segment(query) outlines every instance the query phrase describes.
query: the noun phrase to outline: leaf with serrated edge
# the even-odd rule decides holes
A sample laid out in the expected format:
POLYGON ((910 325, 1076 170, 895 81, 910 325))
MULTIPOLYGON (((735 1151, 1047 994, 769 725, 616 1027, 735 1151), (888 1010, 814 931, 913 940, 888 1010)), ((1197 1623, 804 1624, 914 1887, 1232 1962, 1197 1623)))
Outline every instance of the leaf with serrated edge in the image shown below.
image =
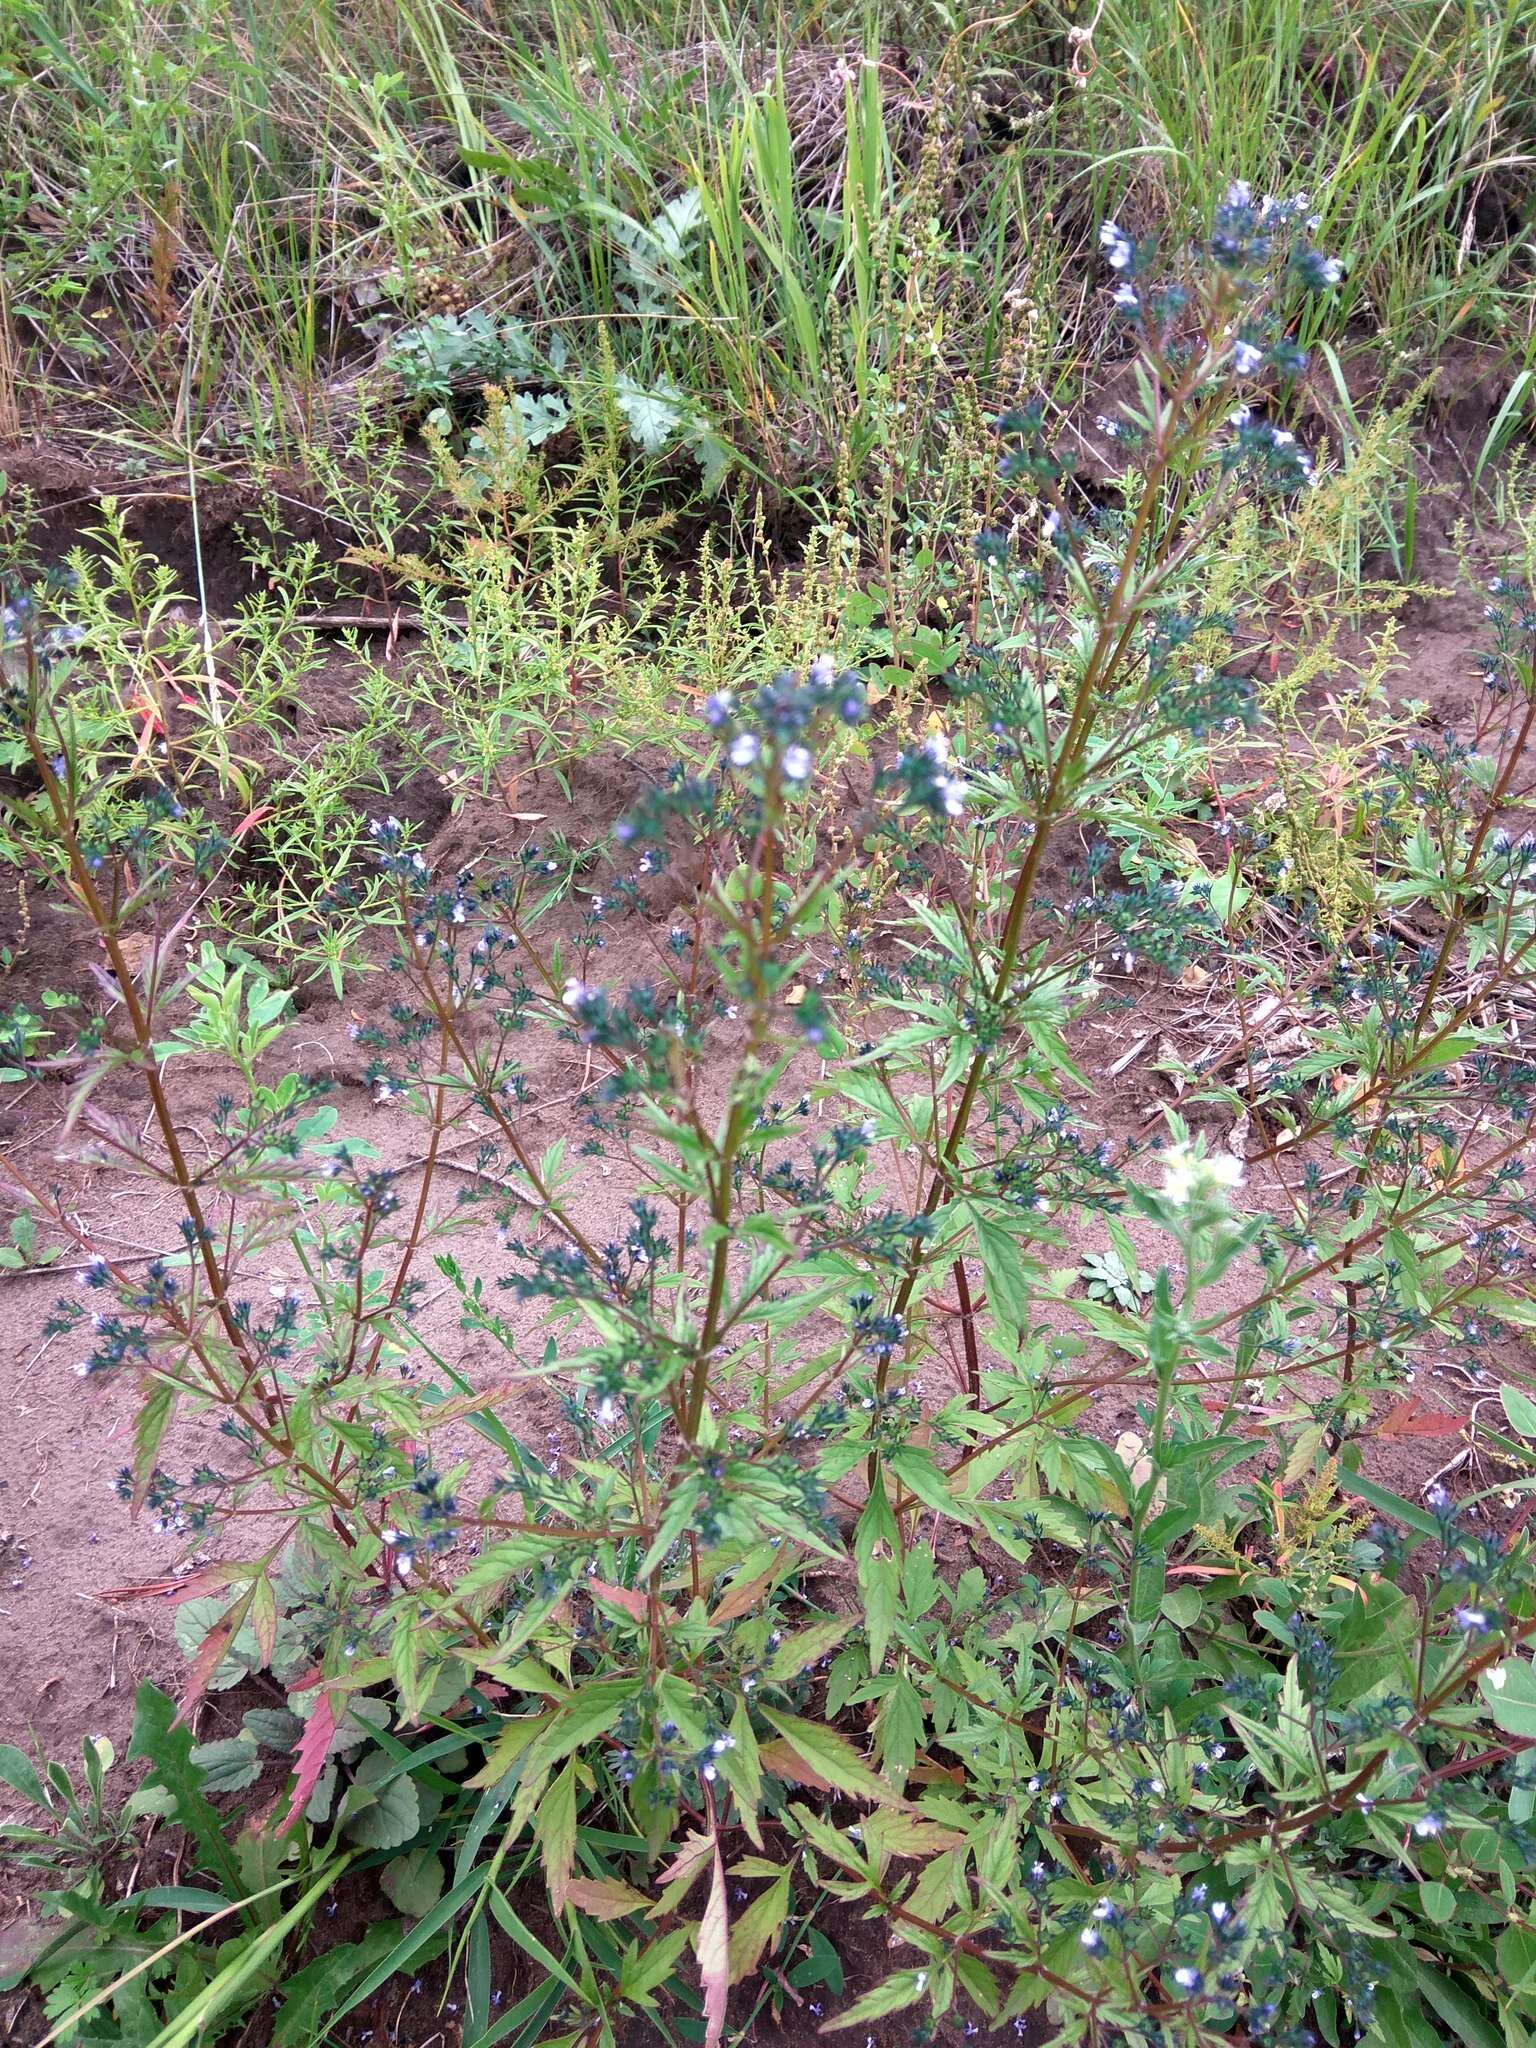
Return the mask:
POLYGON ((712 1874, 709 1900, 699 1928, 696 1945, 704 2002, 705 2024, 705 2048, 713 2048, 723 2035, 730 1982, 729 1923, 725 1874, 717 1839, 711 1836, 712 1874))

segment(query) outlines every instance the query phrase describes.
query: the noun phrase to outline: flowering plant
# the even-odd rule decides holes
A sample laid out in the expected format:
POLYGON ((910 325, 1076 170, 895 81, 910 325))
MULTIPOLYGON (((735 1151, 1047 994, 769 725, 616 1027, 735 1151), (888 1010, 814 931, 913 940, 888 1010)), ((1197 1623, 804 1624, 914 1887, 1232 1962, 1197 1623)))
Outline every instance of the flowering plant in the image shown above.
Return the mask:
MULTIPOLYGON (((975 552, 975 631, 939 718, 886 710, 830 658, 705 703, 692 752, 638 793, 603 850, 610 872, 568 902, 537 843, 491 873, 438 873, 394 816, 368 835, 395 931, 388 1000, 355 1029, 374 1104, 421 1121, 420 1156, 386 1166, 313 1081, 280 1066, 287 993, 216 951, 176 966, 174 889, 207 885, 229 849, 166 793, 92 781, 48 648, 32 646, 8 705, 33 786, 26 817, 109 963, 111 1001, 81 1040, 77 1123, 97 1155, 176 1194, 183 1249, 138 1271, 102 1249, 56 1317, 88 1377, 133 1375, 143 1396, 123 1497, 218 1554, 196 1571, 188 1701, 258 1665, 279 1677, 288 1720, 261 1724, 290 1778, 265 1827, 313 1870, 364 1852, 430 1937, 460 1923, 445 1965, 489 2040, 493 1922, 547 1973, 520 2020, 553 2048, 614 2041, 639 2016, 691 2011, 704 2041, 813 1987, 811 1929, 837 1905, 879 1922, 893 1951, 827 2023, 866 2027, 887 2014, 1080 2041, 1414 2041, 1441 2021, 1523 2040, 1535 1700, 1527 1538, 1500 1541, 1447 1493, 1405 1501, 1358 1469, 1373 1402, 1428 1334, 1522 1324, 1530 1215, 1519 1172, 1533 1069, 1483 1018, 1536 939, 1527 858, 1495 828, 1535 707, 1528 610, 1501 606, 1499 683, 1523 721, 1492 766, 1425 745, 1385 769, 1370 812, 1376 888, 1345 946, 1313 946, 1293 979, 1236 920, 1280 855, 1258 806, 1234 830, 1219 778, 1257 721, 1228 611, 1208 601, 1215 544, 1235 503, 1270 505, 1308 487, 1314 465, 1278 418, 1289 294, 1331 285, 1303 212, 1231 188, 1196 259, 1175 273, 1112 222, 1102 240, 1137 357, 1136 393, 1104 431, 1127 465, 1107 505, 1078 491, 1038 403, 999 421, 1011 515, 975 552), (1208 1074, 1186 1101, 1247 1128, 1228 1150, 1174 1122, 1160 1175, 1086 1126, 1074 1032, 1112 973, 1180 976, 1225 973, 1239 1014, 1276 986, 1319 1019, 1291 1059, 1265 1056, 1244 1022, 1237 1085, 1208 1074), (1145 1314, 1070 1294, 1046 1259, 1077 1218, 1102 1211, 1159 1260, 1145 1314), (1153 871, 1137 794, 1157 762, 1195 816, 1215 793, 1227 870, 1153 871), (421 1332, 428 1260, 513 1379, 488 1387, 421 1332), (539 1043, 581 1063, 582 1144, 534 1142, 539 1043), (227 1067, 204 1162, 189 1155, 174 1100, 176 1062, 189 1052, 227 1067), (538 1449, 503 1413, 510 1387, 559 1389, 559 1439, 538 1449), (141 1140, 92 1103, 109 1072, 144 1088, 151 1132, 141 1140), (220 1461, 170 1469, 187 1415, 216 1418, 220 1461), (259 1309, 244 1278, 278 1244, 298 1276, 259 1309), (560 1953, 526 1927, 517 1885, 538 1869, 560 1953), (582 1178, 587 1160, 611 1167, 620 1199, 595 1211, 582 1178), (664 940, 647 939, 657 881, 682 883, 664 940), (494 1265, 461 1254, 479 1218, 500 1232, 494 1265), (1426 844, 1415 791, 1441 790, 1440 841, 1426 844), (1094 1403, 1125 1396, 1130 1426, 1111 1444, 1094 1403), (447 1163, 471 1143, 470 1171, 445 1201, 447 1163), (474 1431, 479 1459, 446 1455, 455 1426, 474 1431)), ((337 2012, 423 1949, 411 1930, 334 1978, 337 2012)), ((78 1239, 67 1207, 14 1161, 11 1176, 40 1222, 78 1239)), ((245 1979, 234 1973, 200 2010, 238 2012, 245 1979)), ((255 1755, 205 1759, 237 1791, 255 1755)))

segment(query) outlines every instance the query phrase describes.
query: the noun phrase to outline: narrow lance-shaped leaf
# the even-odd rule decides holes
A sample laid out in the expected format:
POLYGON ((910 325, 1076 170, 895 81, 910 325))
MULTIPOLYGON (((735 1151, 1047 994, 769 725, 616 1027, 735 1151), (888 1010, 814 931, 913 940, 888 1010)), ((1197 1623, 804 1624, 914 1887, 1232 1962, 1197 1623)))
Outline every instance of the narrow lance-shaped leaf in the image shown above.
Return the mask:
POLYGON ((709 1898, 699 1930, 697 1948, 704 2002, 706 2048, 713 2048, 723 2037, 730 1981, 729 1921, 724 1867, 717 1838, 712 1838, 712 1872, 709 1898))
POLYGON ((326 1762, 335 1725, 332 1697, 328 1692, 321 1692, 313 1710, 306 1721, 297 1748, 294 1783, 288 1806, 277 1832, 284 1833, 295 1824, 308 1804, 326 1762))

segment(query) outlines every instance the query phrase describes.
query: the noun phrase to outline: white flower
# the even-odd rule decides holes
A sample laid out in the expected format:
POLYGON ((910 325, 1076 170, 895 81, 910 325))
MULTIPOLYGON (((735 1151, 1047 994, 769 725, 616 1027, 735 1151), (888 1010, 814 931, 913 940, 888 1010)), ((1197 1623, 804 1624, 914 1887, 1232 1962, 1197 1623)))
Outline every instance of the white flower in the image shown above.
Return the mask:
POLYGON ((562 1003, 566 1008, 574 1010, 592 998, 594 991, 578 977, 572 977, 567 981, 562 992, 562 1003))
POLYGON ((808 680, 813 687, 822 688, 829 686, 834 679, 836 671, 835 663, 831 653, 822 653, 813 660, 808 671, 808 680))
POLYGON ((1440 1817, 1431 1813, 1426 1813, 1413 1822, 1413 1831, 1416 1837, 1425 1838, 1436 1836, 1441 1832, 1442 1824, 1440 1817))
POLYGON ((1209 1200, 1241 1185, 1244 1177, 1243 1163, 1229 1151, 1205 1156, 1187 1143, 1173 1147, 1166 1156, 1164 1193, 1168 1200, 1183 1207, 1195 1200, 1209 1200))
POLYGON ((1133 285, 1123 282, 1112 295, 1112 303, 1121 311, 1132 312, 1140 311, 1140 299, 1133 285))
POLYGON ((1124 271, 1129 268, 1134 257, 1134 244, 1114 220, 1108 219, 1101 224, 1099 235, 1099 244, 1111 268, 1117 271, 1124 271))
POLYGON ((786 778, 794 782, 803 782, 810 777, 812 766, 812 757, 809 749, 799 743, 787 747, 782 757, 782 769, 786 778))
POLYGON ((1052 542, 1062 526, 1061 514, 1054 508, 1050 508, 1042 518, 1041 527, 1043 537, 1048 542, 1052 542))
POLYGON ((758 736, 748 731, 735 736, 727 753, 731 765, 739 768, 751 766, 758 758, 760 751, 760 742, 758 736))
POLYGON ((1239 375, 1252 375, 1259 369, 1263 360, 1263 350, 1251 342, 1240 338, 1235 341, 1233 350, 1234 366, 1239 375))

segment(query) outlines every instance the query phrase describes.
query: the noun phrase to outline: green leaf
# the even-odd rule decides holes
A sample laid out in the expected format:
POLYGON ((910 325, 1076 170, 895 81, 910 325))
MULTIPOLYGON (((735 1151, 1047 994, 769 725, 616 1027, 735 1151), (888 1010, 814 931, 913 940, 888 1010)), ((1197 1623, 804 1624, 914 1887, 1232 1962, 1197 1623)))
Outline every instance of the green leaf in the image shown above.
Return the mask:
POLYGON ((1421 1996, 1451 2028, 1451 2038, 1473 2048, 1505 2048, 1503 2036, 1487 2015, 1487 2008, 1458 1982, 1414 1958, 1413 1971, 1421 1996))
POLYGON ((293 1749, 302 1735, 304 1723, 298 1716, 283 1708, 252 1708, 242 1716, 242 1730, 261 1746, 286 1754, 293 1749))
POLYGON ((272 2027, 272 2048, 309 2048, 325 2034, 327 2022, 354 1981, 378 1962, 398 1937, 399 1923, 389 1918, 371 1924, 359 1942, 337 1945, 283 1980, 283 2004, 272 2027))
POLYGON ((795 1677, 840 1644, 854 1624, 855 1616, 824 1617, 807 1627, 784 1638, 775 1651, 767 1669, 767 1677, 774 1682, 783 1682, 795 1677))
POLYGON ((964 1205, 972 1222, 987 1282, 988 1304, 995 1323, 1001 1328, 1016 1333, 1029 1327, 1033 1310, 1033 1293, 1026 1264, 1015 1235, 974 1203, 964 1205))
POLYGON ((872 1771, 845 1737, 821 1724, 765 1708, 762 1715, 802 1761, 837 1791, 874 1803, 902 1804, 890 1786, 872 1771))
POLYGON ((928 1969, 909 1969, 893 1974, 832 2020, 824 2022, 821 2031, 826 2032, 860 2024, 918 2003, 925 1995, 931 1974, 928 1969))
POLYGON ((33 1805, 47 1812, 52 1810, 48 1794, 30 1758, 14 1745, 0 1743, 0 1779, 33 1805))
POLYGON ((344 1804, 344 1831, 348 1839, 365 1849, 386 1850, 399 1847, 413 1836, 421 1826, 421 1804, 418 1786, 408 1774, 395 1775, 396 1762, 381 1749, 367 1754, 358 1768, 344 1804))
POLYGON ((134 1423, 134 1438, 132 1512, 136 1515, 142 1507, 151 1484, 161 1443, 175 1414, 181 1391, 171 1382, 155 1381, 142 1402, 134 1423))
POLYGON ((1520 1737, 1536 1740, 1536 1669, 1529 1660, 1516 1656, 1507 1658, 1479 1675, 1479 1689, 1498 1727, 1505 1732, 1520 1737))
POLYGON ((591 1681, 558 1708, 555 1717, 538 1740, 535 1753, 539 1765, 551 1765, 583 1747, 610 1728, 618 1720, 626 1703, 641 1691, 642 1681, 638 1678, 591 1681))
POLYGON ((1500 1389, 1501 1399, 1507 1419, 1514 1430, 1523 1437, 1536 1438, 1536 1402, 1527 1395, 1511 1385, 1505 1384, 1500 1389))
POLYGON ((1420 1536, 1439 1541, 1441 1534, 1439 1525, 1427 1511, 1356 1472, 1340 1471, 1339 1484, 1342 1491, 1365 1500, 1380 1511, 1393 1517, 1420 1536))
POLYGON ((880 1670, 899 1606, 900 1588, 899 1536, 893 1511, 887 1498, 883 1470, 876 1473, 874 1487, 856 1526, 853 1543, 872 1671, 880 1670))
POLYGON ((196 1745, 191 1753, 192 1763, 204 1773, 204 1790, 213 1793, 227 1793, 242 1790, 255 1782, 260 1773, 260 1758, 255 1741, 243 1735, 196 1745))
POLYGON ((1448 1923, 1455 1918, 1457 1904, 1456 1895, 1448 1885, 1437 1881, 1424 1881, 1419 1884, 1419 1896, 1421 1909, 1427 1919, 1438 1924, 1448 1923))
POLYGON ((545 1882, 556 1911, 562 1910, 565 1902, 565 1888, 573 1871, 577 1836, 576 1787, 576 1764, 572 1759, 545 1790, 534 1815, 534 1835, 539 1851, 545 1882))
POLYGON ((381 1887, 394 1905, 406 1916, 417 1919, 424 1917, 437 1903, 444 1890, 444 1869, 440 1855, 434 1849, 423 1847, 391 1860, 378 1872, 381 1887))
POLYGON ((730 1929, 729 1946, 729 1981, 733 1984, 740 1982, 755 1970, 766 1948, 779 1936, 788 1908, 790 1873, 786 1868, 739 1915, 730 1929))
POLYGON ((197 1845, 205 1871, 216 1875, 232 1898, 245 1895, 239 1866, 226 1836, 223 1821, 204 1794, 203 1775, 191 1758, 195 1745, 186 1725, 176 1725, 176 1704, 150 1681, 142 1682, 135 1696, 135 1720, 127 1760, 144 1759, 151 1765, 146 1783, 163 1788, 171 1798, 175 1817, 197 1845))
POLYGON ((930 1452, 918 1446, 905 1445, 884 1453, 884 1461, 889 1470, 926 1506, 967 1526, 975 1526, 978 1517, 968 1504, 955 1500, 947 1479, 936 1465, 930 1452))
POLYGON ((618 1988, 620 1996, 638 2001, 645 2000, 669 1978, 689 1939, 689 1927, 683 1926, 667 1933, 632 1957, 627 1957, 621 1967, 618 1988))
POLYGON ((1204 1610, 1204 1599, 1196 1588, 1188 1585, 1164 1591, 1161 1603, 1163 1614, 1178 1628, 1186 1631, 1197 1624, 1204 1610))

